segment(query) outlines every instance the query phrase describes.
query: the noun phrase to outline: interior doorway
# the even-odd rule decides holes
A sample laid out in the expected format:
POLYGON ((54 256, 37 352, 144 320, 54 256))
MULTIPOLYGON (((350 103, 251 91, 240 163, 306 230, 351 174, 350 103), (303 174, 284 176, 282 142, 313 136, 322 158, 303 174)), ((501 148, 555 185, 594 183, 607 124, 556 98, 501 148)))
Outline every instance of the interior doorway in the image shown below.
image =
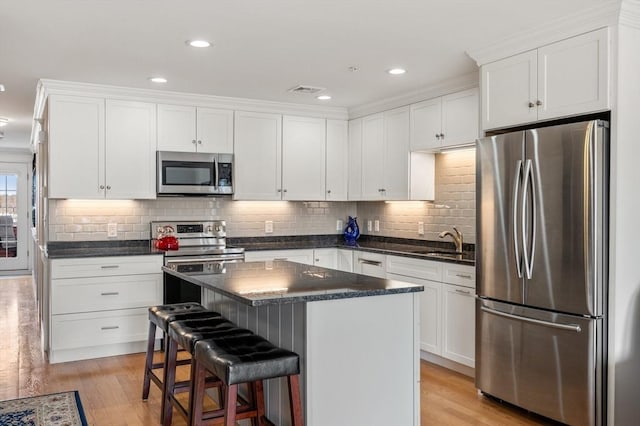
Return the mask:
POLYGON ((23 270, 28 269, 28 250, 29 210, 28 205, 29 201, 28 186, 28 168, 26 164, 14 163, 0 163, 0 271, 23 270))

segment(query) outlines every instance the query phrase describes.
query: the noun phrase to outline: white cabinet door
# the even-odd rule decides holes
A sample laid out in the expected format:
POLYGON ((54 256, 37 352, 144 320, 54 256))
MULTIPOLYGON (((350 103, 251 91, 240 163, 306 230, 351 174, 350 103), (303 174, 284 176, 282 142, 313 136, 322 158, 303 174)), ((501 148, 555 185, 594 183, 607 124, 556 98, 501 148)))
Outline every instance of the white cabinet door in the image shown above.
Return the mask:
POLYGON ((326 200, 333 201, 347 201, 347 186, 349 178, 348 171, 348 122, 344 120, 326 120, 326 200))
POLYGON ((479 109, 478 90, 475 88, 443 96, 442 99, 442 128, 440 141, 441 147, 445 147, 473 143, 479 137, 479 109))
POLYGON ((280 200, 282 188, 281 181, 282 127, 282 116, 278 114, 247 112, 235 112, 235 137, 234 142, 235 164, 235 180, 234 199, 243 200, 280 200))
POLYGON ((537 90, 537 51, 533 50, 501 60, 484 65, 481 69, 482 87, 482 123, 483 129, 497 128, 522 123, 534 121, 538 118, 535 106, 537 90))
POLYGON ((442 356, 473 368, 475 365, 475 304, 474 291, 470 288, 446 284, 442 285, 443 293, 442 304, 443 312, 443 337, 442 356))
POLYGON ((157 146, 159 151, 176 151, 191 152, 196 150, 197 135, 196 134, 196 108, 191 106, 184 106, 159 104, 157 107, 158 128, 157 133, 157 146))
POLYGON ((326 123, 324 119, 290 116, 284 116, 282 120, 282 188, 284 200, 325 200, 325 187, 326 123))
POLYGON ((104 187, 105 101, 101 98, 97 98, 73 96, 51 95, 48 100, 49 128, 49 146, 48 197, 54 198, 104 199, 104 187))
POLYGON ((362 140, 362 119, 355 119, 349 121, 348 152, 348 160, 349 164, 348 169, 348 200, 362 200, 362 163, 363 159, 362 140))
POLYGON ((348 272, 353 272, 353 251, 344 249, 337 249, 337 260, 338 264, 337 269, 341 271, 348 272))
POLYGON ((318 266, 331 269, 338 269, 338 249, 334 248, 326 248, 322 249, 314 249, 314 266, 318 266))
POLYGON ((196 113, 197 152, 216 153, 224 153, 233 154, 233 111, 220 109, 202 108, 198 107, 196 113))
POLYGON ((411 105, 410 109, 411 123, 411 136, 410 147, 412 151, 421 150, 431 151, 440 149, 440 135, 442 127, 442 102, 440 97, 433 99, 411 105))
POLYGON ((106 100, 106 129, 105 174, 106 198, 117 199, 156 199, 156 163, 155 159, 156 143, 156 105, 151 103, 124 101, 106 100))
POLYGON ((249 262, 256 261, 266 261, 283 260, 311 265, 314 265, 314 249, 301 249, 297 250, 277 250, 255 251, 245 252, 245 261, 249 262))
POLYGON ((609 109, 609 103, 608 88, 609 84, 608 73, 608 28, 599 30, 558 42, 538 49, 538 94, 537 99, 541 103, 537 107, 538 119, 547 119, 609 109))
POLYGON ((382 278, 386 278, 386 259, 385 255, 374 253, 355 251, 354 254, 354 260, 353 271, 360 274, 382 278))
POLYGON ((409 107, 404 107, 384 112, 384 146, 383 167, 381 171, 384 177, 383 190, 384 199, 389 200, 409 200, 409 157, 410 127, 409 118, 410 114, 409 107))
POLYGON ((367 116, 362 119, 362 176, 361 180, 362 188, 362 199, 369 200, 383 200, 384 178, 384 170, 383 170, 385 150, 384 143, 384 122, 383 113, 367 116))

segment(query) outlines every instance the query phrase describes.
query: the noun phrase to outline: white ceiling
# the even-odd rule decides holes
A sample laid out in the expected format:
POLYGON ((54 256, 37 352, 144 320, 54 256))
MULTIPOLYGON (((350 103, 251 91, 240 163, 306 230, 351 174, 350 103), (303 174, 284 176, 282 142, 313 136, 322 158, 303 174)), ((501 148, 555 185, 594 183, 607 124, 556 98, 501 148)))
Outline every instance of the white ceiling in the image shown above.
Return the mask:
POLYGON ((603 0, 196 0, 0 0, 0 83, 7 87, 0 95, 0 116, 11 119, 0 146, 28 146, 37 79, 43 78, 124 86, 320 105, 314 96, 288 93, 288 89, 298 84, 324 87, 333 98, 326 106, 352 107, 430 87, 477 70, 476 63, 465 53, 468 49, 487 46, 548 21, 572 15, 578 10, 601 4, 603 0), (211 40, 216 46, 206 49, 189 48, 184 41, 195 38, 211 40), (384 71, 397 65, 408 70, 404 76, 390 76, 384 71), (164 76, 170 81, 161 87, 146 80, 155 75, 164 76), (361 69, 354 73, 347 69, 355 65, 361 69))

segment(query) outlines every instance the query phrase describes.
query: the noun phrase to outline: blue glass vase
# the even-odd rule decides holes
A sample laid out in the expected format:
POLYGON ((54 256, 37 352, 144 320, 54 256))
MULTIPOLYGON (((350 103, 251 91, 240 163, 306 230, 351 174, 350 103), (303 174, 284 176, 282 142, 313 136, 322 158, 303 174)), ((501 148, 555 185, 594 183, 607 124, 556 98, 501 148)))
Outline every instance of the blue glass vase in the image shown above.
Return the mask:
POLYGON ((349 216, 347 224, 343 233, 345 240, 348 245, 356 245, 356 240, 360 237, 360 233, 358 224, 356 220, 358 218, 349 216))

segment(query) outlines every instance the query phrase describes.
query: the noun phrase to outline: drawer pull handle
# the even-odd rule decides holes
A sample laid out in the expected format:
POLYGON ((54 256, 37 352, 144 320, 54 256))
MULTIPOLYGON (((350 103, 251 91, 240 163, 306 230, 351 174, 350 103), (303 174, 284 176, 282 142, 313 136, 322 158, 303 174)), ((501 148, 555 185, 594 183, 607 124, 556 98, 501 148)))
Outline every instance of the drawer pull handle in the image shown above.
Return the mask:
POLYGON ((115 269, 119 268, 119 265, 105 265, 101 266, 101 269, 115 269))
POLYGON ((279 258, 275 258, 272 260, 277 261, 286 261, 289 259, 286 257, 281 257, 279 258))
POLYGON ((380 261, 376 261, 359 258, 358 261, 363 264, 375 266, 381 266, 382 264, 382 262, 380 261))
POLYGON ((101 327, 101 330, 108 330, 119 329, 119 326, 105 326, 101 327))
POLYGON ((458 277, 467 279, 471 279, 472 277, 471 275, 467 274, 454 274, 458 277))
POLYGON ((104 292, 100 294, 103 296, 110 296, 119 295, 119 292, 104 292))
POLYGON ((455 289, 455 292, 462 294, 469 295, 471 294, 470 291, 466 290, 455 289))

